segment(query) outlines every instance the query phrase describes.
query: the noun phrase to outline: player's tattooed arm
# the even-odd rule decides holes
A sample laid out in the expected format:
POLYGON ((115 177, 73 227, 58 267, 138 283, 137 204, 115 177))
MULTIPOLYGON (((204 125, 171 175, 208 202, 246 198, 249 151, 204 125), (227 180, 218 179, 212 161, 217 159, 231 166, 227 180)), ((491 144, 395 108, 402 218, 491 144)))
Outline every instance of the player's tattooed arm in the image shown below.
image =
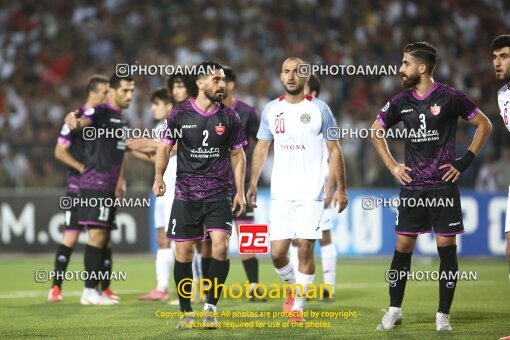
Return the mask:
POLYGON ((383 161, 385 165, 390 171, 395 178, 403 185, 410 183, 412 180, 410 176, 407 172, 412 170, 404 164, 400 164, 396 162, 396 161, 390 152, 388 146, 386 139, 383 137, 377 137, 384 134, 377 131, 378 130, 385 130, 384 128, 378 120, 375 120, 371 128, 373 132, 372 142, 377 152, 383 161))
POLYGON ((244 151, 242 147, 238 149, 231 151, 231 162, 233 169, 235 181, 237 192, 234 198, 233 207, 233 211, 237 210, 236 217, 241 216, 244 212, 246 208, 246 203, 244 193, 244 186, 246 170, 246 159, 244 151))
POLYGON ((60 143, 57 143, 55 149, 54 154, 56 159, 69 166, 81 173, 83 172, 85 168, 84 164, 76 160, 68 151, 69 147, 68 145, 60 143))
POLYGON ((163 174, 165 173, 172 149, 173 145, 168 144, 163 142, 162 141, 158 147, 156 154, 155 167, 155 179, 154 184, 152 189, 154 196, 163 196, 166 190, 166 186, 163 180, 163 174))
POLYGON ((271 144, 272 140, 260 140, 260 138, 255 147, 252 157, 251 177, 248 191, 246 195, 247 201, 250 207, 256 208, 257 192, 257 184, 267 157, 268 151, 271 144))
POLYGON ((474 135, 473 140, 466 153, 462 158, 457 159, 451 164, 444 164, 439 167, 439 169, 443 169, 447 168, 448 170, 442 178, 445 181, 449 181, 456 182, 459 178, 461 173, 466 170, 474 159, 479 153, 491 134, 492 129, 492 125, 489 119, 480 111, 468 123, 476 127, 476 131, 474 135))
POLYGON ((330 155, 330 161, 334 176, 337 185, 337 189, 333 196, 333 205, 337 208, 339 213, 343 211, 347 207, 348 203, 348 197, 346 191, 345 165, 342 151, 338 141, 331 140, 326 143, 328 147, 330 155))

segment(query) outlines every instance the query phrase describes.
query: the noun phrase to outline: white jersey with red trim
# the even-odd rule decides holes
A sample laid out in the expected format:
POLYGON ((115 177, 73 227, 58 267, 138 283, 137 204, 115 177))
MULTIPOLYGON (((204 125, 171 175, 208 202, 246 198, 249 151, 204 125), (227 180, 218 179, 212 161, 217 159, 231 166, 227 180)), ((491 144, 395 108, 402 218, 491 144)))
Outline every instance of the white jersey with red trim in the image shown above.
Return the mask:
POLYGON ((505 125, 510 132, 510 83, 508 83, 503 86, 498 92, 498 103, 500 111, 500 113, 503 119, 505 125))
POLYGON ((276 200, 305 201, 317 201, 324 200, 324 176, 327 171, 325 158, 329 157, 325 150, 324 146, 328 128, 336 127, 336 123, 331 111, 327 104, 317 98, 307 95, 304 100, 296 104, 292 104, 286 101, 284 95, 266 104, 261 116, 261 122, 257 136, 260 140, 274 140, 274 161, 271 180, 271 199, 276 200))

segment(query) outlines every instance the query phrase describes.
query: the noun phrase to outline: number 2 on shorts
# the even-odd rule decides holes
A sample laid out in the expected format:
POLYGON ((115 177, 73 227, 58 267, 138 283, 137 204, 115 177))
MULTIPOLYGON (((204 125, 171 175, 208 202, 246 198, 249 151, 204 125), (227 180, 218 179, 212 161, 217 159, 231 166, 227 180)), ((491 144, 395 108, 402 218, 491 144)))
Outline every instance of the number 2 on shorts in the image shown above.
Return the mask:
POLYGON ((172 221, 172 235, 175 235, 176 219, 174 218, 172 221))

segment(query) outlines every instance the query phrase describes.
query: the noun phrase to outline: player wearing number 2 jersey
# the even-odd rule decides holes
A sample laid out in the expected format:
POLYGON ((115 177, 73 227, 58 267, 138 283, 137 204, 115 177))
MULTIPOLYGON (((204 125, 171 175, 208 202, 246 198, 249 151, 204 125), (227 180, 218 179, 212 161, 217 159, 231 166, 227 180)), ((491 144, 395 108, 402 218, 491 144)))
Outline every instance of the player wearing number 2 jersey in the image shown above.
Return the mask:
MULTIPOLYGON (((228 243, 232 227, 232 188, 234 179, 237 191, 233 203, 238 215, 244 213, 245 207, 244 193, 245 157, 243 146, 247 143, 239 116, 234 111, 222 104, 225 85, 225 75, 220 64, 205 61, 197 68, 204 70, 214 68, 214 72, 198 75, 196 82, 199 91, 197 97, 175 107, 167 118, 163 128, 168 131, 157 150, 156 159, 156 173, 153 191, 156 196, 164 195, 166 188, 163 177, 173 145, 178 142, 177 159, 177 175, 175 193, 167 236, 176 243, 174 277, 178 291, 190 293, 191 285, 181 284, 192 280, 192 264, 195 240, 203 239, 206 232, 210 235, 212 242, 212 258, 209 274, 210 281, 223 285, 229 272, 228 243), (174 131, 181 131, 180 135, 174 131)), ((217 324, 214 314, 221 291, 221 286, 210 289, 204 309, 208 312, 203 321, 206 328, 216 328, 217 324)), ((194 322, 189 295, 179 294, 180 309, 185 313, 176 328, 180 329, 192 327, 194 322)))
MULTIPOLYGON (((398 164, 390 153, 385 139, 378 132, 373 140, 376 150, 392 173, 403 186, 400 193, 401 203, 398 208, 396 226, 397 244, 389 273, 396 273, 395 277, 389 276, 390 309, 384 316, 378 329, 389 329, 402 322, 401 306, 404 295, 407 276, 399 274, 410 271, 411 258, 418 234, 435 231, 440 261, 439 272, 453 278, 458 270, 456 250, 456 235, 464 232, 457 181, 461 172, 465 170, 484 145, 491 131, 491 125, 486 116, 462 92, 433 81, 433 71, 437 61, 436 48, 425 41, 406 45, 400 70, 403 78, 402 84, 405 89, 386 104, 382 109, 372 127, 376 130, 387 129, 402 121, 405 129, 409 133, 405 141, 405 164, 398 164), (455 139, 459 116, 478 128, 474 138, 465 156, 456 160, 455 149, 455 139), (453 202, 453 206, 443 207, 406 207, 404 197, 431 201, 448 199, 453 202)), ((439 284, 440 295, 438 312, 436 314, 436 329, 440 331, 451 330, 449 312, 453 299, 456 283, 455 279, 440 279, 439 284)))

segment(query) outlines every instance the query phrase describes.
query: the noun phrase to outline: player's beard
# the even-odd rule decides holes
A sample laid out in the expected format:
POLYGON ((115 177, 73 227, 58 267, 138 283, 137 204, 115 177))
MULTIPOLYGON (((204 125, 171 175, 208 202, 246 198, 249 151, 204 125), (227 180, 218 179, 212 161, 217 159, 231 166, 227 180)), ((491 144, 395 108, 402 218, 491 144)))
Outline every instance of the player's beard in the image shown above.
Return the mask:
POLYGON ((408 76, 403 74, 402 83, 402 87, 405 88, 411 88, 417 85, 420 81, 420 77, 419 73, 415 73, 408 76), (405 79, 404 77, 405 75, 405 79))
POLYGON ((289 90, 285 83, 284 86, 286 93, 290 94, 291 95, 296 95, 302 92, 304 88, 305 84, 306 83, 302 83, 298 82, 297 81, 295 89, 291 90, 289 90))
POLYGON ((509 83, 510 81, 510 68, 508 68, 503 74, 502 79, 505 83, 509 83))
POLYGON ((215 92, 212 90, 208 89, 204 89, 204 93, 207 98, 213 102, 219 102, 223 101, 224 97, 224 90, 218 90, 215 92))

